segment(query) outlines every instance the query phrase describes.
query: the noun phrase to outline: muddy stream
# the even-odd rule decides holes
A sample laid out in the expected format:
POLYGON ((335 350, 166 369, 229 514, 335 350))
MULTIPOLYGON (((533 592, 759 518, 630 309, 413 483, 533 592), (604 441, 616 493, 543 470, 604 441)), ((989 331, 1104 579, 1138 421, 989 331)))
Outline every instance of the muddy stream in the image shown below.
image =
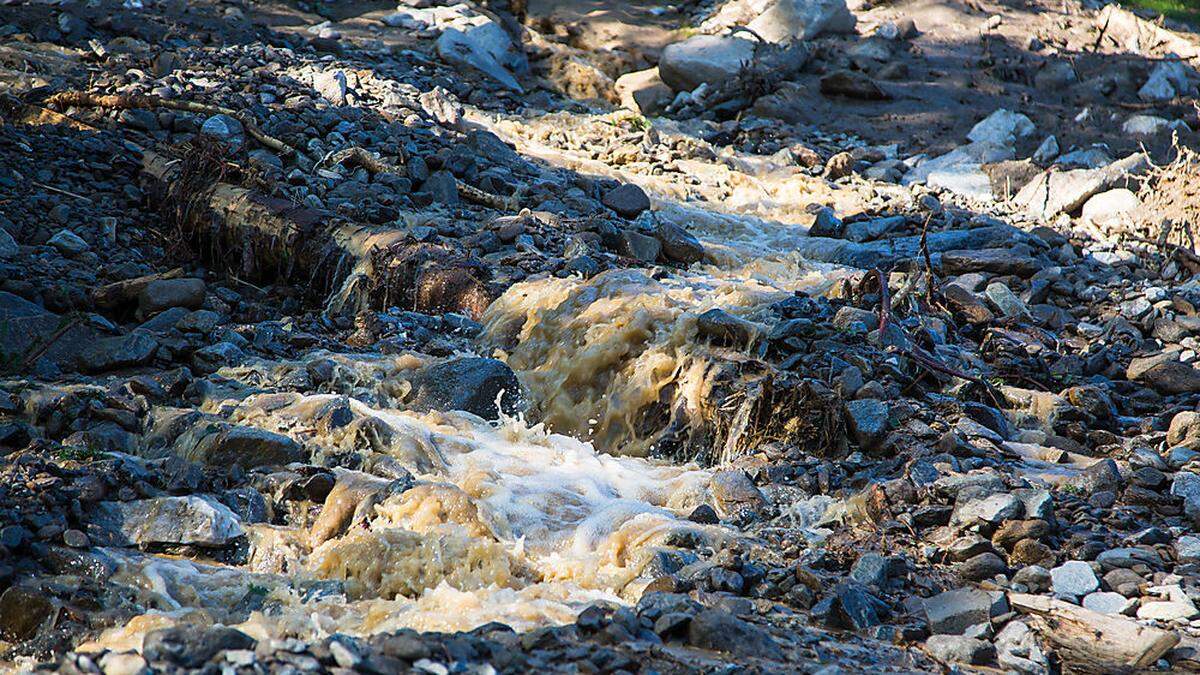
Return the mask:
MULTIPOLYGON (((173 555, 100 549, 96 564, 107 566, 142 606, 156 608, 80 648, 138 649, 146 632, 175 624, 230 624, 258 639, 296 637, 312 640, 333 633, 364 635, 403 628, 457 632, 498 620, 520 630, 568 622, 597 599, 632 604, 655 577, 697 564, 728 538, 746 536, 723 525, 701 525, 686 518, 699 504, 712 504, 712 467, 730 457, 712 456, 703 464, 657 459, 659 431, 645 423, 646 409, 658 405, 693 413, 704 404, 712 362, 699 346, 697 318, 706 311, 720 308, 741 319, 751 335, 766 329, 768 307, 801 291, 822 291, 851 270, 803 261, 788 249, 805 228, 787 223, 812 198, 790 178, 738 173, 725 164, 716 167, 741 176, 745 195, 727 200, 662 177, 621 174, 656 196, 655 218, 673 219, 700 237, 710 255, 687 270, 615 270, 592 278, 538 279, 514 285, 488 309, 476 354, 501 358, 519 375, 526 404, 523 413, 491 422, 454 410, 417 413, 396 408, 408 371, 426 357, 313 354, 294 362, 251 363, 219 373, 238 393, 224 398, 219 387, 203 407, 244 425, 299 434, 332 452, 358 452, 371 472, 342 469, 320 513, 289 513, 285 525, 242 524, 248 547, 236 564, 204 563, 173 555), (246 386, 265 390, 318 363, 333 363, 333 377, 316 392, 246 394, 246 386), (327 423, 333 408, 342 423, 327 423)), ((524 153, 570 169, 611 174, 605 166, 535 142, 539 124, 489 123, 524 153)))

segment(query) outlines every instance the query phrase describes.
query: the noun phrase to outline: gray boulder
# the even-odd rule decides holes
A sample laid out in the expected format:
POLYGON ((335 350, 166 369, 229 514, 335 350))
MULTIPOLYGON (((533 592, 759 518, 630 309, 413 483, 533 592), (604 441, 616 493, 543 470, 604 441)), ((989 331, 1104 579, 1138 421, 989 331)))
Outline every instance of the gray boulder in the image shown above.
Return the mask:
POLYGON ((778 0, 750 23, 748 27, 769 42, 782 42, 790 40, 808 40, 823 34, 834 33, 852 33, 856 25, 856 18, 849 10, 844 0, 778 0))
POLYGON ((1093 592, 1099 589, 1099 581, 1090 565, 1083 561, 1073 560, 1051 570, 1052 589, 1056 595, 1069 596, 1077 598, 1093 592))
POLYGON ((692 646, 730 653, 740 657, 752 657, 772 659, 782 659, 784 655, 779 645, 766 631, 738 618, 730 613, 714 609, 708 609, 698 613, 689 623, 687 639, 692 646))
POLYGON ((514 44, 510 36, 500 24, 484 16, 463 17, 444 31, 436 43, 437 54, 450 65, 473 68, 506 87, 518 92, 524 91, 515 74, 524 74, 529 68, 524 52, 514 44))
POLYGON ((108 534, 112 545, 125 546, 159 544, 181 544, 217 547, 223 546, 244 535, 244 531, 236 515, 227 507, 211 497, 191 495, 179 497, 165 497, 124 502, 101 502, 94 507, 90 515, 91 525, 108 534))
POLYGON ((148 317, 169 308, 180 307, 191 309, 199 309, 204 302, 206 286, 204 280, 191 278, 181 279, 162 279, 150 281, 139 295, 139 312, 144 317, 148 317))
POLYGON ((1161 394, 1180 394, 1200 391, 1200 371, 1191 365, 1178 360, 1177 355, 1171 352, 1164 352, 1151 356, 1132 359, 1126 373, 1127 379, 1147 385, 1161 394))
POLYGON ((606 192, 601 200, 604 205, 619 215, 625 218, 634 218, 651 207, 649 198, 641 187, 631 183, 627 183, 606 192))
POLYGON ((955 635, 932 635, 926 640, 925 649, 930 655, 943 662, 952 663, 980 664, 985 662, 995 652, 990 644, 979 639, 955 635))
POLYGON ((923 603, 930 631, 935 634, 961 635, 968 627, 978 624, 987 623, 993 618, 1009 612, 1009 605, 1006 597, 1003 593, 963 588, 944 592, 926 599, 923 603))
POLYGON ((690 91, 703 84, 717 86, 738 75, 744 64, 754 60, 756 42, 744 38, 706 35, 700 35, 668 46, 663 50, 659 64, 659 72, 663 82, 676 91, 690 91))
POLYGON ((511 369, 501 361, 489 358, 455 358, 423 368, 415 373, 410 380, 413 388, 405 403, 415 410, 459 410, 469 412, 485 419, 493 420, 498 418, 500 411, 511 415, 518 411, 522 395, 519 382, 511 369), (501 409, 496 408, 499 399, 501 409))

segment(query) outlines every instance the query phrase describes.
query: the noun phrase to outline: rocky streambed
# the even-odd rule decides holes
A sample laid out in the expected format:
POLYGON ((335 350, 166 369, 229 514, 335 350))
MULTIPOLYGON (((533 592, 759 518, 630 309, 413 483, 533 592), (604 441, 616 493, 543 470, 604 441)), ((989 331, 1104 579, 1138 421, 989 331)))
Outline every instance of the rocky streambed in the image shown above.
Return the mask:
POLYGON ((1197 174, 1190 119, 1176 96, 1195 91, 1194 38, 1113 7, 952 9, 919 1, 879 7, 777 0, 773 3, 606 3, 601 15, 575 3, 402 3, 400 7, 221 2, 0 5, 0 514, 0 668, 89 673, 206 672, 995 672, 1123 672, 1196 669, 1200 501, 1196 257, 1188 238, 1197 174), (978 96, 952 96, 943 84, 962 81, 978 96))

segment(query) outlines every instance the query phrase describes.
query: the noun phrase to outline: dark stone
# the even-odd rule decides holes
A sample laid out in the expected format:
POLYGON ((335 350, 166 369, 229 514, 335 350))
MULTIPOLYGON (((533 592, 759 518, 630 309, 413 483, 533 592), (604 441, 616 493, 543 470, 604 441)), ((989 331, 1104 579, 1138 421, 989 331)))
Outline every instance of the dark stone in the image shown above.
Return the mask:
POLYGON ((1001 574, 1007 574, 1008 568, 1003 559, 993 552, 984 552, 970 558, 958 566, 957 571, 963 579, 973 581, 981 581, 989 579, 1001 574))
POLYGON ((655 231, 655 235, 662 244, 662 252, 665 258, 670 261, 686 264, 697 262, 703 259, 705 254, 705 249, 699 240, 684 228, 675 223, 659 223, 655 231))
POLYGON ((128 335, 100 339, 90 343, 79 355, 79 368, 82 372, 97 373, 145 364, 153 358, 159 347, 157 340, 145 333, 138 331, 128 335))
MULTIPOLYGON (((229 424, 223 421, 205 421, 192 426, 175 440, 169 451, 182 458, 209 466, 229 467, 236 464, 248 469, 264 466, 279 466, 306 459, 307 453, 297 442, 284 435, 256 428, 229 424)), ((194 419, 188 414, 184 419, 194 419)))
POLYGON ((1092 464, 1071 480, 1071 484, 1080 489, 1083 494, 1092 495, 1101 492, 1119 493, 1122 483, 1121 475, 1114 460, 1106 458, 1092 464))
POLYGON ((701 504, 694 509, 688 517, 690 521, 703 524, 718 524, 720 521, 719 517, 715 510, 708 504, 701 504))
POLYGON ((1003 593, 963 588, 947 591, 923 600, 924 608, 931 632, 938 634, 960 634, 972 625, 983 623, 987 623, 993 618, 1009 612, 1007 597, 1003 593))
POLYGON ((870 77, 859 71, 839 70, 827 75, 820 80, 820 92, 827 96, 841 96, 849 98, 864 100, 891 100, 891 95, 881 89, 870 77))
POLYGON ((704 312, 697 317, 697 328, 700 335, 714 340, 721 343, 732 344, 736 346, 747 346, 758 332, 758 326, 752 322, 740 318, 718 308, 714 308, 704 312))
POLYGON ((144 288, 139 296, 139 312, 143 317, 147 317, 169 308, 180 307, 191 309, 199 309, 204 301, 206 286, 202 279, 159 279, 152 281, 144 288))
POLYGON ((216 626, 202 629, 190 628, 171 628, 156 630, 146 634, 143 644, 143 654, 150 662, 165 661, 187 668, 199 668, 223 651, 232 650, 253 650, 258 642, 244 633, 235 629, 223 626, 216 626))
POLYGON ((837 217, 832 209, 828 207, 823 207, 817 212, 815 220, 808 233, 812 237, 842 238, 845 231, 845 226, 842 220, 837 217))
POLYGON ((634 184, 624 184, 605 193, 602 199, 604 205, 622 217, 632 219, 650 208, 651 204, 647 195, 640 187, 634 184))
POLYGON ((662 249, 662 245, 658 239, 632 230, 624 230, 620 232, 620 237, 616 251, 621 255, 646 263, 651 263, 657 260, 662 249))
POLYGON ((40 627, 54 611, 54 606, 45 593, 39 592, 29 588, 15 586, 7 589, 0 596, 0 639, 8 641, 19 641, 32 638, 40 627))
POLYGON ((846 420, 847 426, 855 441, 863 450, 872 451, 879 449, 887 435, 889 424, 889 404, 872 398, 845 402, 846 420))
POLYGON ((852 581, 838 584, 829 596, 812 611, 817 614, 824 614, 824 621, 829 627, 862 631, 882 623, 889 612, 886 604, 871 594, 864 585, 852 581))
POLYGON ((784 657, 783 651, 778 644, 766 631, 723 611, 712 609, 701 612, 693 617, 688 627, 687 641, 691 646, 730 653, 740 657, 764 658, 778 660, 784 657))
POLYGON ((421 192, 429 196, 434 202, 449 206, 455 206, 459 204, 459 198, 456 179, 449 171, 439 171, 432 174, 422 185, 421 192))
POLYGON ((512 369, 499 360, 487 358, 456 358, 421 369, 412 378, 413 389, 406 403, 415 409, 424 410, 463 410, 489 420, 498 419, 500 411, 511 416, 519 410, 521 399, 520 385, 512 369), (503 395, 499 411, 496 405, 502 391, 503 395))
POLYGON ((888 582, 895 576, 903 572, 905 566, 903 561, 899 558, 885 557, 876 553, 868 553, 859 557, 851 571, 850 576, 859 583, 881 589, 887 586, 888 582))

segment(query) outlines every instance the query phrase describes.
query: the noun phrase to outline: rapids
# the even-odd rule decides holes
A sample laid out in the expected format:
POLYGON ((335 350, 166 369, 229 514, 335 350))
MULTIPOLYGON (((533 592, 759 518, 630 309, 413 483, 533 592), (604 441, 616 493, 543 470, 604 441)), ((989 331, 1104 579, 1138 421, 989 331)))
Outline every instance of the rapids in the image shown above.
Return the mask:
MULTIPOLYGON (((401 402, 410 389, 406 375, 428 359, 422 357, 309 355, 334 361, 334 375, 319 394, 231 394, 228 387, 218 388, 203 409, 243 424, 292 435, 332 452, 387 456, 412 473, 412 488, 342 468, 321 515, 293 514, 289 525, 248 525, 246 560, 226 565, 110 549, 100 552, 141 606, 154 608, 125 625, 108 631, 86 648, 136 648, 147 631, 179 623, 233 625, 257 638, 317 638, 337 632, 358 636, 403 628, 457 632, 497 620, 520 630, 568 622, 593 601, 633 603, 658 571, 705 566, 705 556, 738 531, 693 523, 685 518, 698 505, 712 502, 710 469, 655 460, 654 435, 644 428, 647 411, 659 404, 695 412, 704 405, 713 363, 698 336, 698 316, 711 309, 724 310, 751 326, 750 341, 766 330, 771 305, 803 292, 824 292, 850 271, 804 260, 789 249, 804 232, 804 205, 815 198, 800 176, 743 174, 745 162, 729 161, 723 171, 738 175, 739 194, 727 201, 660 177, 632 176, 657 196, 654 216, 687 228, 701 238, 707 252, 705 262, 666 273, 620 269, 589 278, 532 279, 513 286, 487 309, 479 352, 505 360, 520 378, 528 412, 490 424, 467 413, 405 411, 401 402), (354 419, 349 425, 325 429, 315 416, 335 399, 348 400, 354 419), (696 197, 701 203, 661 198, 696 197)), ((253 391, 289 383, 305 361, 223 369, 218 375, 253 391)), ((514 138, 522 151, 559 165, 582 165, 527 138, 514 138)))

